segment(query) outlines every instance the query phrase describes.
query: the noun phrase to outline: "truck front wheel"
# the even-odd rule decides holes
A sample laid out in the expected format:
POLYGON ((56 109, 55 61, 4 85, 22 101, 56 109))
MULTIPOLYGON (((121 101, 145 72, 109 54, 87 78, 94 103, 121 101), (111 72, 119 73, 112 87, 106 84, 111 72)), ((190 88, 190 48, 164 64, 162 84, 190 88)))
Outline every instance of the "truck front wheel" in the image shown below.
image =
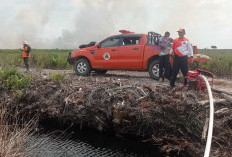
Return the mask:
POLYGON ((159 61, 157 60, 152 61, 149 65, 148 70, 148 71, 151 78, 157 80, 159 79, 159 61))
POLYGON ((75 71, 78 76, 89 76, 91 71, 91 66, 88 60, 83 58, 79 59, 78 59, 75 64, 74 67, 75 71))

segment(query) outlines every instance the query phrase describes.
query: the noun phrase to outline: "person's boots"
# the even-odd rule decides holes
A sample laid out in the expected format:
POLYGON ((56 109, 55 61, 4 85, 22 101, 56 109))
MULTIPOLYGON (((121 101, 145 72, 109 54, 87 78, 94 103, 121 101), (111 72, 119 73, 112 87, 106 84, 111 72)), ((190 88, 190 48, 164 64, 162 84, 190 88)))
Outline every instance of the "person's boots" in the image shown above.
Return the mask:
POLYGON ((27 64, 26 68, 26 72, 29 72, 29 66, 27 64))

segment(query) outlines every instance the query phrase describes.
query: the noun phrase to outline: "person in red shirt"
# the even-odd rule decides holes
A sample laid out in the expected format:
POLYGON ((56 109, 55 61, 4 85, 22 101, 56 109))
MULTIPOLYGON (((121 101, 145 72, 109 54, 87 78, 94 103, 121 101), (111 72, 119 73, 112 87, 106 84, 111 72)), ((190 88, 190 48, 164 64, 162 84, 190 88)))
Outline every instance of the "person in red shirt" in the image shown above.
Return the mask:
MULTIPOLYGON (((193 51, 192 46, 188 39, 184 37, 185 33, 185 29, 182 28, 177 31, 179 36, 180 37, 173 40, 173 41, 171 53, 174 55, 174 58, 172 70, 172 75, 170 81, 170 86, 173 88, 175 85, 176 79, 179 71, 180 69, 184 77, 187 76, 188 70, 188 57, 193 58, 193 51)), ((185 86, 187 83, 188 82, 185 82, 185 86)))
POLYGON ((23 42, 22 57, 24 62, 27 72, 29 71, 29 64, 30 52, 31 48, 30 47, 26 41, 23 42))

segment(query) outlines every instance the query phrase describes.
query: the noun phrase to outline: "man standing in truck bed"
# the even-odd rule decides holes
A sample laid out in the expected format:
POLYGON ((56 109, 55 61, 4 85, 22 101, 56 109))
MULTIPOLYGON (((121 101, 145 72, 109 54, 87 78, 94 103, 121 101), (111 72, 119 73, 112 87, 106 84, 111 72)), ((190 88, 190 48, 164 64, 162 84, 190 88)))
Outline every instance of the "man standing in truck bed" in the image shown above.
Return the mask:
POLYGON ((30 52, 31 48, 30 47, 26 41, 23 42, 22 57, 24 62, 27 72, 29 71, 29 64, 30 52))
MULTIPOLYGON (((191 57, 191 63, 193 59, 193 51, 192 46, 188 39, 184 37, 185 33, 185 29, 182 29, 182 28, 177 31, 179 36, 180 37, 173 40, 172 50, 174 54, 174 60, 172 68, 172 76, 170 82, 170 86, 173 88, 175 85, 176 79, 180 68, 184 77, 187 76, 188 70, 188 57, 191 57)), ((187 83, 188 82, 185 82, 185 86, 187 83)))
POLYGON ((159 59, 159 79, 163 78, 162 79, 163 82, 164 80, 164 78, 170 79, 170 71, 171 73, 170 68, 171 70, 170 63, 170 54, 169 56, 171 48, 173 39, 169 37, 170 35, 170 33, 169 32, 165 32, 164 38, 163 36, 160 40, 160 45, 162 48, 161 52, 160 50, 159 59))

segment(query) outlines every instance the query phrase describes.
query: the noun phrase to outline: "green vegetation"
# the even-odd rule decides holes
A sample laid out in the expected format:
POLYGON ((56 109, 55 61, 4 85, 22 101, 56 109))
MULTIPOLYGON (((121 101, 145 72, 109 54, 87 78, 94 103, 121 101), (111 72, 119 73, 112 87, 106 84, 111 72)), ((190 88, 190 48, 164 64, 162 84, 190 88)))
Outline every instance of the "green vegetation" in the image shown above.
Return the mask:
POLYGON ((18 69, 14 68, 10 68, 8 67, 2 71, 0 71, 0 82, 2 86, 2 88, 6 90, 10 90, 12 89, 18 91, 16 90, 26 87, 29 83, 30 85, 31 79, 32 81, 32 76, 28 75, 24 75, 19 72, 18 69))
MULTIPOLYGON (((32 49, 31 54, 30 63, 29 63, 31 67, 35 68, 52 69, 70 69, 71 67, 68 63, 67 61, 68 53, 72 51, 73 50, 48 49, 50 50, 36 49, 32 49)), ((232 75, 232 50, 228 49, 228 50, 224 49, 220 50, 221 49, 199 49, 198 53, 207 55, 207 56, 211 57, 211 61, 209 62, 204 63, 200 63, 200 68, 206 70, 210 71, 217 75, 232 75)), ((0 50, 0 65, 1 67, 10 66, 17 67, 19 66, 24 67, 23 62, 21 56, 21 51, 20 49, 17 49, 13 50, 0 50)))
POLYGON ((50 78, 55 81, 60 83, 61 82, 64 80, 65 76, 65 74, 59 74, 55 72, 50 74, 50 78))
POLYGON ((207 49, 205 50, 198 50, 199 55, 200 54, 204 54, 210 57, 211 59, 211 61, 204 63, 200 63, 200 68, 206 70, 210 71, 217 75, 225 76, 228 75, 232 75, 232 50, 230 49, 207 49))
MULTIPOLYGON (((48 69, 68 69, 71 67, 67 61, 68 53, 72 51, 70 50, 51 49, 47 50, 37 49, 32 49, 31 51, 31 55, 30 62, 29 60, 30 67, 48 69)), ((21 51, 20 49, 16 49, 14 50, 0 50, 0 66, 4 67, 7 66, 19 66, 23 67, 24 65, 21 56, 21 51)))

